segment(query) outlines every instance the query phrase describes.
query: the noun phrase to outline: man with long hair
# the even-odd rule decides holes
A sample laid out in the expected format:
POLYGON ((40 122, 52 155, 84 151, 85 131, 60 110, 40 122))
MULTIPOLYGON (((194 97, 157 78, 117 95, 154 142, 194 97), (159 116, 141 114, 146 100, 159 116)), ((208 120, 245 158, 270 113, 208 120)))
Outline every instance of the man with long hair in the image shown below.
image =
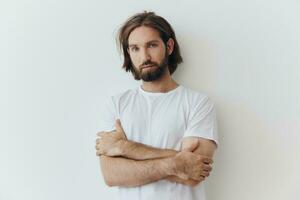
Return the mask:
POLYGON ((177 199, 184 200, 205 200, 204 181, 209 175, 212 169, 213 155, 218 143, 217 136, 216 115, 214 105, 205 94, 194 91, 176 83, 172 76, 178 66, 182 61, 180 50, 175 34, 170 24, 163 18, 152 12, 144 12, 136 14, 128 19, 119 30, 118 41, 124 60, 123 67, 127 72, 131 72, 134 78, 142 83, 139 87, 110 97, 102 114, 102 123, 101 132, 97 133, 96 148, 97 154, 100 158, 101 169, 106 184, 110 186, 118 186, 119 192, 119 199, 142 200, 148 199, 171 200, 177 199))

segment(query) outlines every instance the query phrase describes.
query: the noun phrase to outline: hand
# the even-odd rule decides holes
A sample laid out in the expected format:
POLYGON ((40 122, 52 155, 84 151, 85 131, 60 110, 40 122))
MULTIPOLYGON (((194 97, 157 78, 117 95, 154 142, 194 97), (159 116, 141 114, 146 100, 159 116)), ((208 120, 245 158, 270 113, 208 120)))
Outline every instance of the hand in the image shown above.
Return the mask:
POLYGON ((100 137, 96 140, 96 147, 95 147, 97 151, 96 152, 97 156, 103 155, 110 156, 121 156, 122 154, 122 149, 121 147, 124 142, 126 142, 127 139, 124 131, 121 125, 121 123, 119 119, 117 119, 115 124, 116 130, 111 132, 100 132, 96 135, 100 137))
POLYGON ((213 169, 212 168, 210 164, 212 164, 212 159, 201 155, 190 152, 184 151, 179 153, 174 157, 175 167, 175 175, 185 180, 192 179, 198 181, 202 181, 207 177, 209 176, 209 172, 213 169))

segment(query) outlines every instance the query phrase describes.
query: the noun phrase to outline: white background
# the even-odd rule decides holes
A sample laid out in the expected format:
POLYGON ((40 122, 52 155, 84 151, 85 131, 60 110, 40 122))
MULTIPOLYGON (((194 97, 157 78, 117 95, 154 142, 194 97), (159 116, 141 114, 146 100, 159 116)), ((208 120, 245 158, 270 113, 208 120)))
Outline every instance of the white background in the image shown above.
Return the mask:
POLYGON ((103 103, 109 96, 140 85, 130 75, 121 69, 122 60, 115 43, 115 37, 118 27, 132 14, 145 10, 154 11, 168 20, 175 30, 184 60, 173 77, 182 85, 207 93, 216 104, 218 114, 220 146, 216 154, 213 174, 209 177, 207 189, 209 200, 300 200, 300 194, 300 155, 300 94, 299 90, 300 80, 300 5, 299 1, 286 0, 278 1, 265 0, 243 1, 238 0, 222 1, 155 1, 133 0, 122 1, 36 0, 1 0, 0 6, 0 200, 54 200, 110 199, 115 189, 105 186, 101 177, 98 159, 95 155, 94 145, 103 103))

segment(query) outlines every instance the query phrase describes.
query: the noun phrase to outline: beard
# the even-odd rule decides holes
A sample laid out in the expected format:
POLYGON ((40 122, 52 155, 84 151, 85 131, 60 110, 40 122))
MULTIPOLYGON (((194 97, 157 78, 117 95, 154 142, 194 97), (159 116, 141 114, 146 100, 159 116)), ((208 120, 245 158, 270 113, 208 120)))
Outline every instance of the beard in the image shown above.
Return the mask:
POLYGON ((146 82, 149 82, 154 81, 159 79, 165 74, 167 69, 168 69, 168 58, 167 53, 163 60, 159 63, 155 62, 147 61, 137 70, 138 69, 134 68, 135 72, 138 76, 141 79, 146 82), (144 65, 145 67, 147 65, 154 65, 149 69, 143 69, 144 65))

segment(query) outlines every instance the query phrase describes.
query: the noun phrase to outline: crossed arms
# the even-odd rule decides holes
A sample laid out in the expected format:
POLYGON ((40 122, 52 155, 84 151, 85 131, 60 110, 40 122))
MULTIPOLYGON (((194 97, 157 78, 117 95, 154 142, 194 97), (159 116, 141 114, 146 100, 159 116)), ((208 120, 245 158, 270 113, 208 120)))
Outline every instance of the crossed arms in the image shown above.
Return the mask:
POLYGON ((182 143, 181 151, 177 151, 170 149, 162 149, 156 148, 132 141, 128 140, 119 120, 117 120, 115 125, 117 130, 110 132, 102 132, 98 133, 99 138, 96 141, 96 146, 97 154, 100 158, 101 169, 105 181, 108 186, 123 186, 132 187, 144 185, 153 182, 164 179, 173 182, 175 182, 191 186, 195 186, 209 176, 211 169, 212 159, 216 146, 214 142, 209 140, 191 137, 185 138, 182 143))

